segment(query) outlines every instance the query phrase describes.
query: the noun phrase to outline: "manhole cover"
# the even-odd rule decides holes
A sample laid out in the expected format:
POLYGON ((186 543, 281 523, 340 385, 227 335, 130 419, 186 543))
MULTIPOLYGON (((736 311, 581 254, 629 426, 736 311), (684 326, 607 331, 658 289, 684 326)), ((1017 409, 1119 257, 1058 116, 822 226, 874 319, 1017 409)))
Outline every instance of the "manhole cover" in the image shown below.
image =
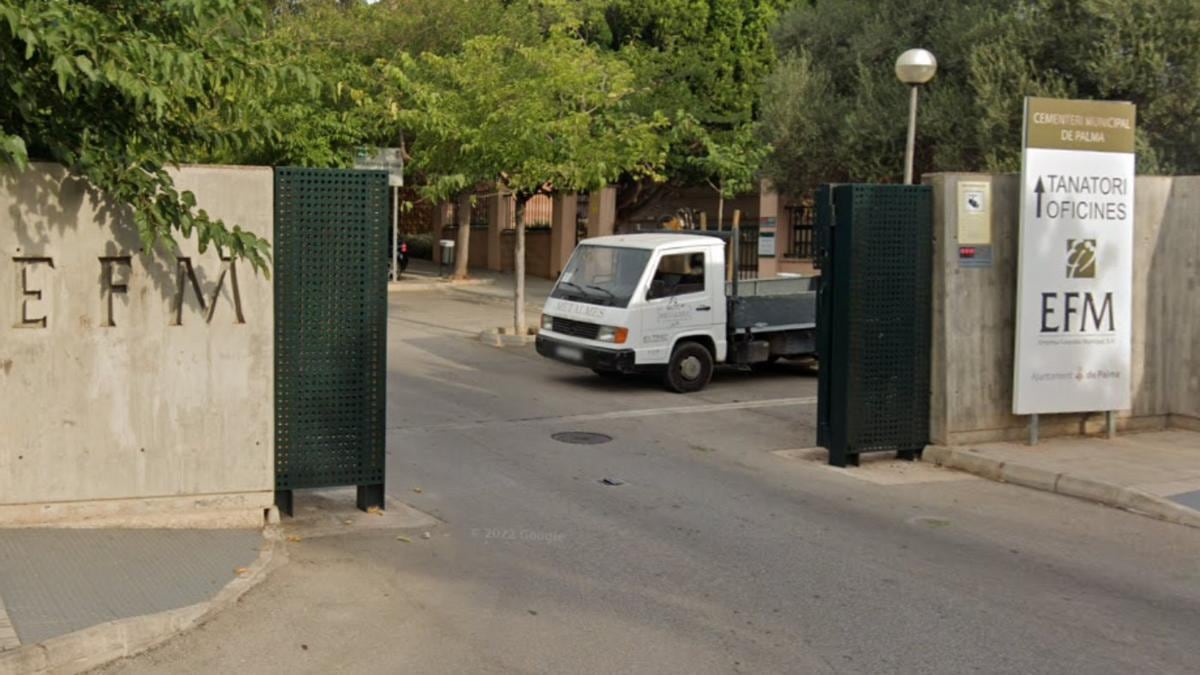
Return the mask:
POLYGON ((606 443, 611 441, 612 437, 604 434, 589 432, 573 432, 562 432, 553 434, 552 438, 559 442, 571 444, 581 444, 585 445, 600 444, 606 443))

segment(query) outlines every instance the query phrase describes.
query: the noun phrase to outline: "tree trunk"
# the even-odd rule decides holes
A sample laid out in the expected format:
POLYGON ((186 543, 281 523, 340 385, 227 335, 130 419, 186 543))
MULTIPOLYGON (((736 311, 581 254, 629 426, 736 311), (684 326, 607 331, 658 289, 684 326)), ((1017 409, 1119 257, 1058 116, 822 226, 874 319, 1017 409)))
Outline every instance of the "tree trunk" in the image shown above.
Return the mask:
POLYGON ((723 210, 724 206, 723 185, 723 181, 719 182, 718 195, 718 203, 717 230, 719 231, 723 230, 723 210))
POLYGON ((465 194, 458 197, 456 211, 456 225, 457 223, 455 268, 452 278, 461 280, 468 278, 469 249, 471 214, 471 194, 465 194))
POLYGON ((526 334, 525 298, 525 209, 527 197, 517 196, 515 210, 514 282, 514 333, 520 337, 526 334))

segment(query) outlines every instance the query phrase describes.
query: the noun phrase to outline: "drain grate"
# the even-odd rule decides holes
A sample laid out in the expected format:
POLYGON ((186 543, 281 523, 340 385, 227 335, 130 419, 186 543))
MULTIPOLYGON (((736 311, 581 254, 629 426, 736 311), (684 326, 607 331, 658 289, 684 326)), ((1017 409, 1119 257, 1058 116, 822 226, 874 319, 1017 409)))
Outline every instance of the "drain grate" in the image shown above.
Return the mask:
POLYGON ((613 440, 611 436, 599 433, 572 431, 552 434, 551 438, 559 442, 570 444, 592 445, 608 443, 613 440))

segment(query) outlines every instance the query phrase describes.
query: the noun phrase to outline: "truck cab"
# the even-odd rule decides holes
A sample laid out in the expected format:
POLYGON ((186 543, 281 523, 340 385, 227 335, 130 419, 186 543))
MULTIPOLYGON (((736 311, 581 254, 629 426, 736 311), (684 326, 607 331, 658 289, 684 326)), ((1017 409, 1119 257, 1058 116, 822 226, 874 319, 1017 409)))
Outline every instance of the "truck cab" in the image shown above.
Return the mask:
MULTIPOLYGON (((707 385, 716 363, 729 362, 744 363, 771 358, 770 341, 761 338, 771 327, 771 322, 756 322, 763 325, 736 326, 730 314, 746 315, 745 308, 731 300, 726 283, 726 243, 718 237, 689 234, 630 234, 587 239, 577 247, 546 302, 536 343, 538 353, 549 358, 589 368, 603 375, 661 370, 667 387, 678 392, 697 391, 707 385)), ((810 316, 797 318, 789 327, 813 328, 810 316)))

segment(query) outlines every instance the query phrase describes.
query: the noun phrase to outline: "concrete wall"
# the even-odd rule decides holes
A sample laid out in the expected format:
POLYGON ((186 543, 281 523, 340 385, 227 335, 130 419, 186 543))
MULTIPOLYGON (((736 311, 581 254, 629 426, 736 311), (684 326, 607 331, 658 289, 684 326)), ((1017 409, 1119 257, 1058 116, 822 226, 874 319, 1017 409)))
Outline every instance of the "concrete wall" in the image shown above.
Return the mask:
POLYGON ((1171 178, 1163 220, 1163 233, 1158 246, 1158 256, 1166 263, 1155 275, 1149 286, 1151 295, 1162 294, 1167 314, 1165 343, 1167 380, 1165 393, 1173 425, 1200 430, 1200 176, 1171 178))
POLYGON ((486 250, 487 260, 487 268, 494 271, 503 271, 503 258, 501 241, 502 233, 513 228, 515 221, 515 197, 510 194, 495 194, 486 198, 487 210, 486 250))
MULTIPOLYGON (((551 276, 549 272, 551 232, 549 228, 526 229, 526 272, 527 276, 546 278, 556 278, 551 276)), ((516 238, 515 230, 509 230, 502 233, 501 240, 501 271, 507 273, 513 272, 515 268, 515 258, 514 254, 516 238)))
MULTIPOLYGON (((0 332, 0 524, 41 524, 106 517, 125 524, 261 525, 263 509, 271 504, 273 485, 273 284, 244 263, 223 263, 213 248, 200 255, 193 239, 179 239, 181 260, 159 252, 143 252, 130 216, 57 166, 42 164, 22 173, 0 172, 0 332)), ((208 213, 271 239, 274 177, 268 168, 195 167, 176 173, 178 187, 191 190, 208 213)))
MULTIPOLYGON (((551 231, 548 227, 526 231, 526 269, 527 275, 543 278, 555 279, 557 275, 552 275, 550 270, 551 254, 551 231)), ((512 241, 515 245, 515 237, 509 237, 512 241)))
MULTIPOLYGON (((934 186, 934 306, 931 425, 934 444, 958 444, 1025 438, 1028 419, 1011 415, 1014 348, 1019 193, 1018 175, 938 174, 924 178, 934 186), (992 185, 993 266, 985 268, 959 268, 955 195, 961 180, 990 180, 992 185)), ((1200 418, 1200 293, 1200 177, 1138 177, 1135 189, 1135 257, 1133 315, 1133 410, 1122 412, 1120 426, 1126 429, 1162 428, 1168 425, 1195 426, 1200 418)), ((1042 436, 1099 432, 1104 421, 1101 414, 1042 416, 1042 436)))
POLYGON ((552 222, 547 273, 548 278, 557 278, 568 262, 576 244, 577 232, 578 199, 576 194, 557 193, 553 196, 552 207, 552 222))
MULTIPOLYGON (((557 278, 557 273, 551 273, 550 259, 551 251, 551 230, 546 227, 526 230, 526 275, 552 279, 557 278)), ((482 228, 473 228, 468 254, 468 268, 473 269, 490 269, 489 261, 492 257, 486 231, 482 228)), ((510 273, 514 268, 515 230, 505 230, 500 232, 499 255, 499 269, 494 271, 510 273)), ((445 228, 441 236, 445 238, 454 238, 454 228, 445 228)))

